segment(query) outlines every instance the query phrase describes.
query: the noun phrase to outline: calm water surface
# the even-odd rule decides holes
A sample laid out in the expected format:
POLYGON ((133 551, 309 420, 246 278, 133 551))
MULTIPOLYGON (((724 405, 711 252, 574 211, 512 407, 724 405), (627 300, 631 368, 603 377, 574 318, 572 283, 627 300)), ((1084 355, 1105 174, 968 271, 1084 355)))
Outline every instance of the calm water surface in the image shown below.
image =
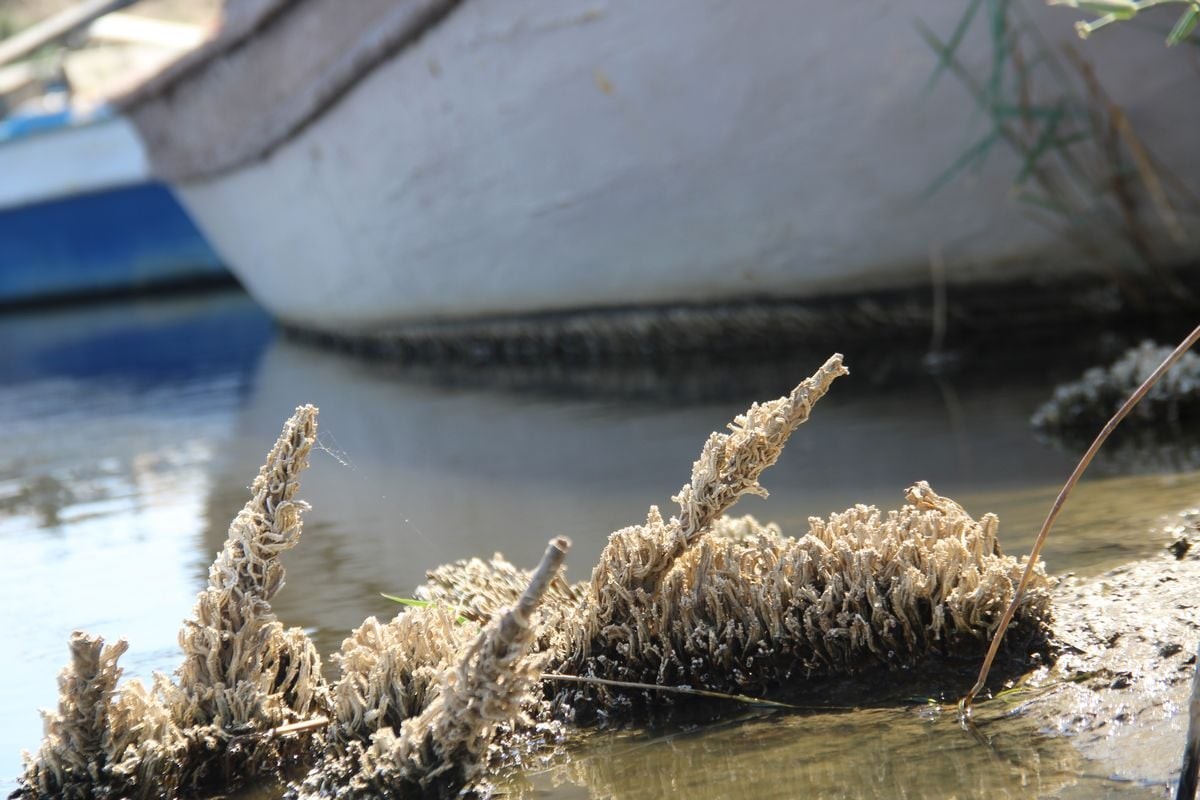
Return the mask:
MULTIPOLYGON (((178 663, 176 634, 256 470, 292 408, 308 401, 321 406, 321 444, 301 492, 312 504, 301 545, 285 558, 289 582, 274 604, 285 624, 306 626, 326 654, 365 616, 395 613, 379 592, 408 593, 432 565, 500 551, 518 563, 533 565, 551 535, 572 537, 571 575, 585 577, 610 531, 641 520, 652 503, 668 508, 707 435, 752 401, 777 396, 818 366, 819 358, 740 367, 612 374, 444 375, 384 368, 279 339, 262 313, 239 293, 0 318, 0 410, 7 432, 0 456, 0 609, 8 654, 0 663, 0 793, 14 788, 22 749, 36 748, 42 731, 37 709, 53 707, 68 636, 75 628, 130 640, 126 674, 145 678, 178 663)), ((1162 787, 1142 787, 1091 774, 1066 743, 1010 724, 976 741, 951 722, 900 709, 801 717, 746 717, 698 732, 627 732, 598 735, 505 788, 516 797, 652 797, 671 791, 706 797, 834 796, 893 797, 1162 796, 1162 787)), ((908 484, 923 478, 976 513, 999 512, 1002 540, 1010 551, 1024 550, 1073 460, 1071 454, 1037 441, 1025 421, 1053 384, 1091 362, 992 377, 984 364, 947 378, 887 378, 848 359, 853 375, 837 384, 765 479, 771 498, 745 501, 737 511, 780 522, 786 533, 804 533, 806 518, 862 502, 895 508, 908 484)), ((1101 462, 1073 499, 1045 555, 1051 570, 1090 572, 1155 551, 1163 542, 1148 533, 1163 517, 1197 503, 1197 481, 1187 452, 1151 453, 1101 462)))

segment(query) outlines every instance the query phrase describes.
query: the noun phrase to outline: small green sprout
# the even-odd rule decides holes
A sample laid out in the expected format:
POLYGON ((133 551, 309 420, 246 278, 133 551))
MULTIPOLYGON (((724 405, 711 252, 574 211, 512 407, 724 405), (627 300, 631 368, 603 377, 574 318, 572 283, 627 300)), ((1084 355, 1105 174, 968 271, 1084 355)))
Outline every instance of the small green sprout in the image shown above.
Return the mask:
MULTIPOLYGON (((431 601, 422 600, 414 598, 406 598, 385 593, 379 593, 384 598, 408 607, 425 608, 435 607, 437 604, 431 601)), ((466 617, 460 615, 456 617, 456 624, 462 624, 468 621, 466 617)))

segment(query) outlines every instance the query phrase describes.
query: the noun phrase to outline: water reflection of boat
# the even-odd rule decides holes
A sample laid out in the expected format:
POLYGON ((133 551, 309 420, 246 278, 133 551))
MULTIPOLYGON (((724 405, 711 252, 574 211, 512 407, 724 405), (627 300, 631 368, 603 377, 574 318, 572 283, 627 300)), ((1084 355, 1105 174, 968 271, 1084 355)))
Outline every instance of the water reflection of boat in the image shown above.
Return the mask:
MULTIPOLYGON (((125 101, 160 173, 170 180, 221 254, 265 307, 295 326, 352 334, 406 326, 487 320, 534 313, 819 296, 928 285, 932 247, 940 242, 952 281, 1033 280, 1081 260, 1063 240, 1012 200, 1013 179, 1031 169, 1029 159, 998 151, 970 177, 929 196, 927 190, 970 144, 974 102, 951 78, 928 90, 939 57, 912 27, 913 16, 949 38, 965 9, 957 3, 828 3, 818 10, 790 2, 759 3, 751 15, 734 2, 610 4, 426 0, 412 3, 260 0, 232 3, 224 33, 125 101)), ((1193 67, 1144 31, 1116 30, 1092 38, 1086 51, 1111 98, 1181 183, 1195 182, 1191 108, 1174 100, 1194 86, 1193 67)), ((1053 41, 1073 36, 1071 13, 1028 3, 1032 23, 1053 41)), ((987 66, 992 56, 980 24, 959 50, 987 66)))
MULTIPOLYGON (((566 534, 575 540, 571 561, 574 578, 585 577, 610 531, 641 521, 651 503, 667 509, 707 436, 760 396, 751 385, 717 400, 650 402, 643 382, 636 399, 552 396, 502 389, 446 387, 397 372, 381 374, 373 365, 279 339, 264 356, 240 423, 218 472, 209 506, 208 549, 219 547, 232 514, 245 502, 245 488, 282 421, 300 402, 320 405, 321 442, 329 452, 315 452, 301 494, 310 503, 304 543, 287 557, 288 582, 303 589, 283 592, 278 599, 281 618, 327 632, 333 645, 367 614, 391 611, 377 592, 409 593, 431 566, 500 551, 518 564, 534 564, 548 536, 566 534)), ((999 397, 989 384, 961 397, 950 412, 937 385, 926 383, 885 391, 855 389, 853 376, 836 387, 764 480, 773 497, 743 503, 736 510, 779 522, 786 532, 804 532, 808 515, 825 514, 863 501, 896 508, 907 485, 924 478, 978 512, 1005 508, 974 508, 965 494, 1051 483, 1069 470, 1068 460, 1042 451, 1027 428, 1028 409, 1042 393, 1040 387, 999 397)))

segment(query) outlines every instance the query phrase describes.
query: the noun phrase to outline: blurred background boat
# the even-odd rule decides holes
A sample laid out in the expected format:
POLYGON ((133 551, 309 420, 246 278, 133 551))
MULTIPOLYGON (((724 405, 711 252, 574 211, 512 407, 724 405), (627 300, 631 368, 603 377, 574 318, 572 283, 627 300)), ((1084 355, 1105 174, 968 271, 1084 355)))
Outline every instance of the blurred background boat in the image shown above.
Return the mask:
POLYGON ((72 6, 0 44, 0 64, 14 62, 0 69, 0 274, 0 307, 228 281, 231 276, 166 185, 153 178, 143 146, 131 125, 105 102, 105 91, 142 79, 202 40, 205 31, 193 26, 107 12, 129 3, 109 0, 72 6))
POLYGON ((1200 162, 1192 157, 1198 106, 1177 101, 1196 85, 1193 61, 1164 47, 1162 32, 1142 28, 1107 31, 1062 51, 1078 12, 1031 3, 886 2, 810 4, 679 0, 630 5, 581 0, 571 2, 244 0, 227 3, 222 33, 122 100, 122 107, 142 136, 157 174, 168 181, 242 283, 271 313, 293 327, 353 338, 518 319, 617 309, 811 299, 946 285, 971 289, 1077 275, 1138 288, 1154 280, 1178 289, 1166 268, 1196 260, 1195 209, 1173 196, 1200 179, 1200 162))

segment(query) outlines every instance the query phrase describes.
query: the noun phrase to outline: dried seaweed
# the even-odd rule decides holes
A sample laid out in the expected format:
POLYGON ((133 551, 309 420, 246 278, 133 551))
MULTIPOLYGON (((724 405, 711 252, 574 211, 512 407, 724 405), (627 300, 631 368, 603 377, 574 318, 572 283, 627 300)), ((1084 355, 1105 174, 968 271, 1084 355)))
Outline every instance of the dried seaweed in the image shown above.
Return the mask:
MULTIPOLYGON (((554 539, 537 569, 526 573, 498 555, 437 568, 417 593, 428 605, 406 609, 387 623, 368 617, 333 657, 341 676, 328 686, 321 677, 319 656, 302 630, 282 628, 269 603, 284 581, 279 554, 298 543, 303 505, 294 496, 316 434, 316 408, 299 408, 268 457, 180 636, 185 658, 173 681, 159 674, 149 689, 134 680, 117 689, 124 642, 105 648, 100 639, 76 634, 57 713, 48 715, 45 742, 28 764, 17 797, 172 797, 257 776, 276 777, 286 763, 312 768, 293 794, 341 798, 454 796, 477 788, 502 748, 532 747, 560 720, 585 708, 609 715, 626 708, 626 699, 593 685, 541 684, 542 671, 760 696, 782 693, 819 677, 855 675, 869 668, 910 666, 929 656, 978 654, 1010 599, 1022 565, 1000 553, 992 514, 977 520, 922 482, 908 489, 906 506, 886 514, 866 505, 811 522, 808 534, 796 540, 749 517, 723 517, 744 494, 766 494, 757 479, 778 458, 787 439, 845 369, 836 355, 786 397, 753 407, 707 441, 669 520, 652 507, 645 523, 613 533, 589 582, 570 586, 559 573, 568 542, 554 539), (304 726, 287 738, 275 734, 282 725, 328 716, 327 730, 304 726)), ((1016 618, 1027 647, 1041 640, 1049 625, 1048 580, 1040 567, 1016 618)))
MULTIPOLYGON (((186 621, 179 640, 186 658, 176 674, 178 690, 171 698, 177 723, 184 730, 189 752, 183 762, 190 767, 185 786, 203 783, 210 768, 217 767, 222 775, 273 774, 280 760, 290 754, 280 751, 280 740, 262 735, 271 729, 325 712, 327 701, 319 654, 301 629, 284 630, 268 603, 283 585, 284 570, 278 556, 298 543, 301 532, 301 513, 308 505, 294 499, 299 473, 308 466, 307 458, 316 437, 316 408, 307 405, 296 411, 251 487, 252 498, 231 524, 228 537, 209 573, 209 585, 197 598, 192 618, 186 621)), ((293 746, 305 744, 305 739, 286 739, 293 746)))
MULTIPOLYGON (((812 518, 808 535, 795 540, 749 518, 721 522, 674 561, 653 594, 634 590, 620 617, 588 618, 595 632, 586 645, 569 654, 556 670, 605 679, 686 686, 765 697, 798 690, 814 678, 852 675, 878 668, 910 667, 931 656, 972 656, 982 652, 1013 592, 1023 564, 1000 553, 996 539, 997 519, 991 514, 978 521, 921 482, 907 491, 907 505, 885 514, 873 507, 859 506, 825 520, 812 518)), ((1019 614, 1024 647, 1045 637, 1049 623, 1049 582, 1041 571, 1019 614)), ((563 691, 563 700, 585 708, 611 702, 604 691, 571 689, 563 691)), ((653 515, 647 525, 660 524, 653 515)))
MULTIPOLYGON (((750 518, 721 517, 743 494, 765 494, 757 479, 777 459, 786 440, 845 369, 837 355, 787 397, 754 407, 734 420, 729 434, 713 434, 693 467, 692 478, 675 499, 680 513, 668 520, 653 506, 644 524, 617 531, 610 538, 589 583, 560 589, 548 612, 547 632, 539 646, 549 652, 549 670, 559 674, 759 696, 793 692, 819 678, 859 674, 869 669, 910 667, 930 657, 980 655, 1012 596, 1024 564, 1001 553, 996 537, 999 520, 988 514, 978 521, 923 482, 908 489, 905 506, 887 513, 862 505, 811 523, 808 534, 796 540, 750 518)), ((524 574, 497 556, 486 563, 476 559, 433 570, 418 595, 480 620, 512 600, 524 574)), ((1030 591, 1020 606, 1012 649, 1021 654, 1043 647, 1049 628, 1049 580, 1039 564, 1030 591)), ((558 714, 580 721, 579 711, 619 715, 627 706, 619 695, 594 685, 555 687, 558 714)))
POLYGON ((46 737, 37 755, 29 759, 16 797, 173 797, 183 791, 276 773, 282 761, 305 749, 311 737, 280 738, 268 735, 277 726, 323 712, 327 703, 318 654, 300 629, 283 630, 268 603, 284 582, 279 554, 298 543, 304 504, 293 499, 316 434, 316 408, 304 405, 290 418, 251 488, 252 497, 233 522, 223 548, 210 570, 209 581, 179 635, 185 658, 173 681, 159 674, 150 689, 135 680, 117 688, 119 656, 128 648, 124 640, 105 648, 101 639, 76 632, 71 641, 72 661, 61 679, 58 713, 46 714, 46 737))
POLYGON ((534 701, 544 657, 529 657, 537 629, 534 614, 555 582, 570 542, 561 538, 553 540, 516 602, 481 630, 471 624, 456 627, 452 611, 435 606, 404 611, 389 626, 365 625, 343 645, 343 676, 338 685, 338 733, 347 744, 311 772, 300 791, 305 795, 387 798, 453 796, 478 782, 488 761, 493 738, 499 730, 534 724, 523 712, 534 701), (433 663, 437 668, 426 672, 411 667, 433 663))

